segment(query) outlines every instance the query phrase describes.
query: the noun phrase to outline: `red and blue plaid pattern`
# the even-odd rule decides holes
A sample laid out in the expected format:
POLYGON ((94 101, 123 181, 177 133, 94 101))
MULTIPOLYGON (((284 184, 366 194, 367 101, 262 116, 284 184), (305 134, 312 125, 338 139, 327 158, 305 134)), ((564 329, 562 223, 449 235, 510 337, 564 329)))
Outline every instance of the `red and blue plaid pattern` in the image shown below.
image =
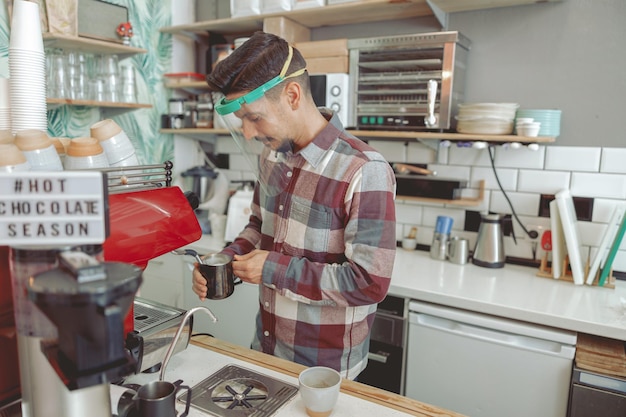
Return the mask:
POLYGON ((345 132, 335 115, 326 128, 306 147, 298 153, 276 154, 268 149, 262 156, 261 169, 286 171, 285 189, 271 196, 264 192, 266 188, 257 184, 249 225, 225 252, 244 254, 257 247, 270 252, 263 269, 263 284, 259 293, 260 309, 253 348, 308 366, 322 365, 337 369, 347 378, 355 378, 366 366, 370 331, 377 305, 386 295, 390 282, 395 255, 395 176, 389 165, 380 154, 363 142, 345 132))

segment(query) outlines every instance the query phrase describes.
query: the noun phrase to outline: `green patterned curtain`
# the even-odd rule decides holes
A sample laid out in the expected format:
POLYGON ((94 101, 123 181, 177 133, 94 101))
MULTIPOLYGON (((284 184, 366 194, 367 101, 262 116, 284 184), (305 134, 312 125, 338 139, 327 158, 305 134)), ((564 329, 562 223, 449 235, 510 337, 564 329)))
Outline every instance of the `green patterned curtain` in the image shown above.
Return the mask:
MULTIPOLYGON (((133 110, 111 117, 124 129, 134 144, 140 163, 151 164, 173 159, 173 142, 170 135, 159 134, 160 122, 160 115, 167 113, 167 101, 168 93, 163 86, 163 74, 168 72, 171 66, 172 46, 172 35, 159 32, 159 28, 171 25, 171 0, 108 0, 107 2, 127 7, 134 34, 131 40, 131 46, 146 49, 148 53, 135 55, 126 59, 124 63, 135 67, 139 103, 150 104, 153 108, 133 110)), ((104 118, 99 108, 76 106, 60 106, 48 111, 48 132, 51 137, 64 137, 73 138, 89 135, 89 128, 95 122, 104 118)), ((9 78, 8 49, 10 26, 7 8, 7 4, 4 0, 0 9, 0 76, 9 78)))

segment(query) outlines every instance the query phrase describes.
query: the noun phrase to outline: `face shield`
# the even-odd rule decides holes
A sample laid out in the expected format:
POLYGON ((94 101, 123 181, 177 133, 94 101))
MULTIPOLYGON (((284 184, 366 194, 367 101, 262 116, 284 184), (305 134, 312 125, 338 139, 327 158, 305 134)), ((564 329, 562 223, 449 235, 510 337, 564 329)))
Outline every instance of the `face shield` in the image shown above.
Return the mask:
POLYGON ((251 91, 239 97, 231 99, 222 96, 214 105, 215 115, 228 130, 255 176, 263 192, 268 196, 277 196, 285 190, 290 180, 291 170, 286 164, 285 150, 291 149, 290 144, 279 138, 272 138, 264 134, 260 134, 258 129, 247 127, 254 125, 253 119, 259 114, 266 114, 273 111, 271 101, 265 96, 266 92, 280 84, 286 79, 299 76, 305 72, 305 68, 298 70, 291 74, 284 76, 289 67, 294 50, 289 45, 289 53, 286 61, 279 75, 251 91))

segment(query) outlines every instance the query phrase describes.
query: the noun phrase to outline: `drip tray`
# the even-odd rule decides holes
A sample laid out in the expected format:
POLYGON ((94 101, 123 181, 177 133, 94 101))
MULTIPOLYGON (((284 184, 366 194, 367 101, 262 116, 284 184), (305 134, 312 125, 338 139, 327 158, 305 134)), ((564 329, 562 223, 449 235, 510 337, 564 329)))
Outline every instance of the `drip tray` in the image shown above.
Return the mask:
MULTIPOLYGON (((251 370, 235 365, 227 365, 215 373, 191 388, 192 392, 191 399, 191 406, 211 415, 222 417, 268 417, 272 415, 298 392, 297 387, 279 380, 263 375, 251 370)), ((184 403, 186 399, 186 393, 178 397, 178 401, 184 403)))

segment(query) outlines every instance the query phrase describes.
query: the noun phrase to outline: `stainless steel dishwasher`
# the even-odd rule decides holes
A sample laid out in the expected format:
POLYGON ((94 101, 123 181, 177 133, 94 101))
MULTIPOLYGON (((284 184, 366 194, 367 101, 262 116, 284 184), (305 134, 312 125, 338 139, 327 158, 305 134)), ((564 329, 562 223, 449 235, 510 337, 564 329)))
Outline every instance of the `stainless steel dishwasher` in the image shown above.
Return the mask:
POLYGON ((405 396, 474 417, 566 417, 568 399, 576 341, 576 333, 518 321, 412 300, 409 304, 409 327, 406 384, 405 396))

